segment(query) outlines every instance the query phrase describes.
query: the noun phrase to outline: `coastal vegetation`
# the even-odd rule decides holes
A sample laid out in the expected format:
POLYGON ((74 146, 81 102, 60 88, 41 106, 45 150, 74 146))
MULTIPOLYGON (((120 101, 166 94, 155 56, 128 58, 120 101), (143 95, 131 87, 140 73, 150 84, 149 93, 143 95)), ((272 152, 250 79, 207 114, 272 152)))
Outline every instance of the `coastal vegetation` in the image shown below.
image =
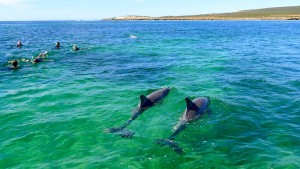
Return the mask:
POLYGON ((175 16, 163 16, 159 17, 143 16, 138 16, 134 15, 117 17, 106 19, 109 20, 299 20, 300 18, 300 6, 292 6, 290 7, 285 7, 267 8, 261 9, 247 10, 235 12, 228 13, 208 14, 197 15, 175 16))

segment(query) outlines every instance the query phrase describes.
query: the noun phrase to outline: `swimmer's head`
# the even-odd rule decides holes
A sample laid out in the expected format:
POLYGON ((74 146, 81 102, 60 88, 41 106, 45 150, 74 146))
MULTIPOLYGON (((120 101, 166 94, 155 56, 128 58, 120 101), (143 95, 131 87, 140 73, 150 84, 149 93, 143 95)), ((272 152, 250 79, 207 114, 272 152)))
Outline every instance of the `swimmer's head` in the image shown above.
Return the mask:
POLYGON ((73 50, 79 50, 78 46, 75 44, 73 46, 73 50))
POLYGON ((22 45, 21 41, 18 41, 17 43, 17 47, 21 47, 22 45))
POLYGON ((56 42, 55 45, 55 47, 59 48, 60 46, 60 42, 56 42))
POLYGON ((17 68, 18 66, 18 61, 17 60, 13 60, 11 66, 12 64, 12 68, 17 68))

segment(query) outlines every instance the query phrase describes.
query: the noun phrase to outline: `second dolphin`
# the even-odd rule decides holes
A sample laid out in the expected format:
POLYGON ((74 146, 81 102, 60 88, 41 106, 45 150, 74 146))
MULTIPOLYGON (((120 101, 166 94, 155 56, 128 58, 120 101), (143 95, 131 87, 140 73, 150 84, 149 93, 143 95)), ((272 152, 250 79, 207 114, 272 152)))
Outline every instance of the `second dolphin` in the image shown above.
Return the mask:
POLYGON ((161 145, 167 145, 171 147, 175 152, 179 154, 183 154, 184 153, 182 148, 180 148, 178 144, 173 141, 178 134, 186 128, 189 122, 196 120, 200 117, 204 115, 205 112, 209 111, 210 101, 211 100, 207 97, 199 97, 201 98, 197 98, 192 101, 188 98, 186 98, 186 102, 187 106, 185 111, 180 119, 180 120, 176 126, 174 128, 174 132, 170 135, 168 139, 159 139, 155 142, 161 145))

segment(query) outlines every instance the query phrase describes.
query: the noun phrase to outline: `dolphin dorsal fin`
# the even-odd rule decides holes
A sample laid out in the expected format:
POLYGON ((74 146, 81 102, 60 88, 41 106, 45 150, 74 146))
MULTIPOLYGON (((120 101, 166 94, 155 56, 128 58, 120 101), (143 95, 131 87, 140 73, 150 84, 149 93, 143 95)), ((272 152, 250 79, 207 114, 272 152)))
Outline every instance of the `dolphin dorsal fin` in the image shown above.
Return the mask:
POLYGON ((140 95, 140 105, 144 105, 149 99, 144 95, 140 95))
POLYGON ((192 101, 192 100, 187 97, 186 99, 187 109, 188 110, 193 110, 197 111, 199 109, 192 101))
POLYGON ((140 98, 140 107, 144 108, 149 107, 153 105, 152 101, 148 99, 145 95, 141 95, 140 98))

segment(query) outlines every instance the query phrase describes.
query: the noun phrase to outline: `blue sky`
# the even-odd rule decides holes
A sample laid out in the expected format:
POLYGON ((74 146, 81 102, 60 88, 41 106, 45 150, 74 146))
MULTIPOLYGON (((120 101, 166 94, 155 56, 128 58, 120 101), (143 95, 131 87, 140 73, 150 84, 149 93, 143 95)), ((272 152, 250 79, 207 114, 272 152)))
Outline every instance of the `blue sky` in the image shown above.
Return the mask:
POLYGON ((300 0, 222 0, 148 0, 0 0, 0 21, 7 21, 40 20, 96 20, 118 16, 131 15, 157 16, 180 15, 190 15, 212 13, 231 12, 248 9, 254 9, 271 7, 290 6, 295 6, 300 5, 300 0))

